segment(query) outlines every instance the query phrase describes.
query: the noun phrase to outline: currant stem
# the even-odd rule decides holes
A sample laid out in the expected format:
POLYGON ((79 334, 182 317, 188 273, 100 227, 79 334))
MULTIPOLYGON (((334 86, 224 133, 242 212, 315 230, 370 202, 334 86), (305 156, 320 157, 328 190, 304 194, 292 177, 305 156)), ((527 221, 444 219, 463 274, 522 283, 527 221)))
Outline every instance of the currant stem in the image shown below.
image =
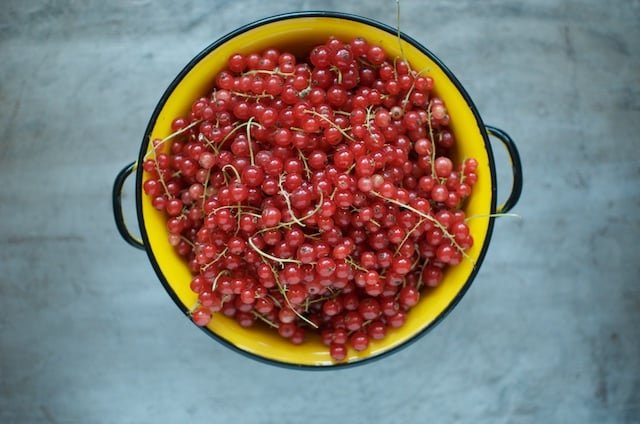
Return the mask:
POLYGON ((351 165, 345 172, 347 174, 348 174, 356 167, 355 163, 351 165))
POLYGON ((298 148, 297 149, 298 155, 302 162, 308 179, 311 179, 312 175, 310 168, 309 168, 307 160, 305 156, 302 151, 298 148))
POLYGON ((174 197, 168 190, 168 188, 165 181, 162 173, 157 162, 158 161, 154 159, 154 165, 158 174, 159 180, 161 184, 168 199, 172 199, 174 197))
POLYGON ((283 77, 291 76, 295 76, 295 73, 290 73, 282 72, 277 68, 273 70, 262 70, 258 69, 246 71, 247 72, 242 73, 243 76, 248 75, 263 74, 272 75, 285 76, 283 77))
POLYGON ((361 57, 358 57, 357 60, 361 63, 369 67, 374 69, 379 67, 379 65, 375 65, 361 57))
POLYGON ((261 215, 256 213, 248 212, 241 211, 240 213, 244 215, 252 216, 256 218, 261 218, 261 215))
POLYGON ((323 201, 323 195, 322 191, 319 191, 319 194, 320 198, 316 208, 300 219, 301 220, 303 221, 313 216, 314 215, 321 209, 323 201))
POLYGON ((333 65, 329 68, 333 71, 337 73, 337 82, 339 85, 342 84, 342 73, 339 68, 333 65))
POLYGON ((512 213, 496 213, 492 214, 478 214, 470 216, 465 218, 465 222, 467 222, 473 219, 481 218, 494 217, 509 217, 522 219, 522 216, 518 214, 512 213))
MULTIPOLYGON (((394 79, 397 80, 398 78, 397 67, 397 63, 398 57, 394 57, 393 61, 393 65, 394 79)), ((401 42, 400 44, 399 34, 398 37, 398 41, 400 47, 401 42)))
POLYGON ((220 277, 227 275, 230 275, 230 271, 225 269, 226 270, 223 270, 217 274, 212 284, 212 292, 216 290, 218 281, 220 277))
POLYGON ((244 214, 248 214, 253 216, 260 217, 260 215, 255 214, 247 212, 245 212, 241 209, 251 209, 256 211, 261 210, 258 208, 246 205, 225 205, 216 208, 211 211, 208 216, 210 216, 216 212, 220 210, 227 209, 240 209, 240 212, 244 214))
POLYGON ((369 270, 363 267, 356 263, 354 259, 350 256, 348 256, 345 260, 345 262, 354 268, 364 272, 368 272, 369 270))
POLYGON ((441 223, 436 219, 434 217, 424 213, 408 205, 393 199, 385 197, 374 191, 369 192, 375 196, 409 210, 430 221, 437 227, 442 231, 445 236, 449 241, 465 258, 469 258, 469 257, 459 244, 455 240, 455 239, 441 223))
POLYGON ((328 118, 322 114, 319 113, 313 110, 305 110, 304 113, 311 114, 320 118, 327 122, 332 126, 338 130, 343 136, 353 142, 356 142, 356 140, 350 136, 349 136, 347 132, 328 118))
POLYGON ((404 98, 401 102, 402 106, 403 113, 406 112, 406 108, 409 102, 409 98, 415 88, 415 80, 414 80, 411 85, 404 98))
POLYGON ((414 269, 417 264, 418 264, 420 260, 420 256, 418 254, 416 259, 413 263, 412 262, 411 269, 414 269))
POLYGON ((194 243, 189 240, 189 239, 182 235, 180 235, 180 239, 187 243, 189 245, 193 248, 195 248, 195 247, 194 243))
POLYGON ((270 267, 277 285, 280 292, 283 296, 287 304, 292 311, 302 320, 317 330, 318 326, 298 312, 293 304, 292 305, 287 296, 285 287, 283 287, 279 279, 278 275, 270 264, 266 263, 270 267))
POLYGON ((241 181, 241 179, 240 175, 238 171, 234 166, 230 164, 227 164, 223 166, 221 170, 222 171, 224 172, 227 168, 231 168, 233 171, 238 181, 241 181))
MULTIPOLYGON (((283 222, 275 226, 271 227, 264 228, 255 233, 258 234, 265 232, 282 228, 288 227, 296 223, 293 219, 292 221, 283 222)), ((303 217, 298 219, 299 221, 303 221, 311 217, 317 213, 320 209, 322 205, 323 201, 323 195, 320 191, 320 199, 316 208, 303 217)), ((311 237, 308 234, 307 237, 311 237)))
POLYGON ((249 121, 236 125, 228 134, 227 133, 224 137, 220 142, 219 144, 221 145, 225 143, 229 138, 232 135, 237 131, 242 128, 248 125, 249 123, 249 121))
POLYGON ((149 154, 153 153, 155 158, 157 149, 161 146, 167 141, 187 131, 196 125, 203 121, 201 120, 196 120, 191 123, 185 127, 170 134, 164 138, 156 145, 152 145, 152 149, 148 151, 145 155, 143 159, 146 160, 149 154))
POLYGON ((248 94, 240 92, 232 91, 230 93, 236 96, 245 98, 258 99, 265 98, 274 99, 273 95, 264 93, 260 94, 248 94))
POLYGON ((408 64, 408 61, 406 60, 406 56, 404 51, 401 37, 400 26, 400 0, 396 0, 396 13, 397 33, 397 37, 400 50, 402 59, 408 64))
POLYGON ((203 185, 202 204, 202 210, 204 210, 206 198, 207 198, 207 190, 210 177, 211 173, 211 169, 209 169, 207 173, 207 175, 205 181, 203 185))
POLYGON ((315 303, 322 302, 328 300, 333 299, 339 296, 340 292, 334 292, 329 295, 321 297, 316 298, 312 300, 309 300, 308 303, 310 305, 315 303))
POLYGON ((279 326, 268 319, 261 314, 254 310, 252 310, 253 315, 268 325, 273 328, 279 328, 279 326))
MULTIPOLYGON (((460 178, 460 184, 463 184, 465 182, 466 176, 461 167, 460 178)), ((462 159, 461 163, 464 163, 466 161, 466 157, 462 159)), ((440 135, 440 141, 441 139, 441 133, 440 135)))
POLYGON ((429 262, 429 258, 426 258, 420 270, 418 281, 416 284, 416 289, 419 290, 420 290, 423 284, 423 274, 424 270, 429 262))
POLYGON ((253 121, 254 117, 250 117, 248 121, 247 122, 247 132, 246 130, 247 136, 247 140, 249 148, 250 158, 250 162, 253 167, 255 165, 255 161, 253 152, 251 136, 250 131, 251 125, 253 121))
POLYGON ((371 126, 371 122, 373 119, 372 113, 373 107, 373 105, 369 105, 366 110, 366 117, 365 126, 368 130, 371 135, 372 132, 371 126))
POLYGON ((304 302, 304 313, 308 313, 310 304, 309 297, 307 297, 304 302))
POLYGON ((423 218, 411 228, 411 230, 407 232, 407 233, 401 242, 398 246, 394 254, 395 255, 397 255, 404 244, 410 236, 418 227, 424 223, 425 219, 423 218))
POLYGON ((278 184, 281 193, 285 201, 287 208, 292 218, 292 221, 296 223, 302 227, 306 227, 306 225, 296 217, 295 213, 293 210, 288 192, 284 189, 283 184, 284 174, 279 177, 278 184))
POLYGON ((298 97, 302 99, 306 97, 310 92, 312 88, 312 78, 311 80, 312 72, 307 66, 306 70, 309 74, 309 76, 308 85, 298 93, 298 97))
POLYGON ((275 262, 277 262, 281 264, 284 263, 291 263, 302 264, 302 262, 297 260, 284 258, 278 258, 267 253, 258 248, 255 244, 252 237, 248 237, 248 244, 259 254, 265 258, 269 259, 275 262))
POLYGON ((201 267, 202 270, 205 271, 212 265, 214 264, 224 256, 228 250, 228 249, 226 246, 223 251, 218 254, 212 261, 206 264, 201 267))
POLYGON ((427 107, 427 117, 429 133, 429 138, 432 146, 431 153, 431 163, 432 175, 433 179, 437 181, 437 175, 435 170, 435 166, 436 148, 435 141, 433 135, 433 129, 431 121, 432 119, 432 111, 431 113, 432 106, 432 102, 430 101, 427 107))
POLYGON ((217 155, 219 154, 219 149, 218 151, 217 147, 213 144, 214 143, 201 133, 198 135, 199 140, 204 141, 207 146, 217 155))

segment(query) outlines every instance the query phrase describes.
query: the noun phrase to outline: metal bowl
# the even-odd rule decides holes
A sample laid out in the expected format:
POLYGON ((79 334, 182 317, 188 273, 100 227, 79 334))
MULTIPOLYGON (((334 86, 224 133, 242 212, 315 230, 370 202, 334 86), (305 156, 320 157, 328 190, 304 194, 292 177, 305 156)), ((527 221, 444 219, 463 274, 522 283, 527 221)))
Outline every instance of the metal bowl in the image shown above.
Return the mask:
MULTIPOLYGON (((522 173, 518 153, 512 140, 505 132, 485 125, 471 99, 456 77, 435 55, 409 36, 401 34, 402 50, 414 69, 421 69, 436 80, 436 94, 444 100, 451 117, 453 135, 457 141, 455 154, 458 158, 473 157, 478 160, 478 181, 464 207, 467 216, 480 216, 468 222, 475 243, 468 251, 469 258, 447 270, 441 285, 424 293, 420 302, 410 311, 403 327, 390 330, 383 340, 371 341, 369 348, 360 352, 350 349, 346 360, 338 363, 333 360, 318 336, 312 335, 300 346, 294 346, 271 329, 258 325, 244 329, 233 320, 218 313, 203 331, 225 345, 250 357, 274 364, 315 369, 326 369, 365 363, 392 353, 423 336, 446 316, 458 303, 472 283, 488 250, 494 223, 493 213, 509 211, 516 203, 522 188, 522 173), (506 146, 512 161, 514 177, 512 191, 504 205, 496 207, 496 173, 489 135, 494 136, 506 146)), ((114 212, 118 229, 127 242, 146 251, 150 262, 167 292, 187 318, 189 309, 196 303, 197 295, 190 290, 191 274, 185 261, 177 255, 169 243, 165 215, 152 207, 150 199, 143 193, 142 186, 147 176, 138 165, 151 147, 149 140, 168 136, 173 118, 187 114, 193 101, 211 90, 215 74, 222 70, 231 54, 238 52, 246 54, 273 47, 303 55, 313 46, 324 42, 331 34, 347 42, 358 35, 384 48, 390 56, 401 56, 400 43, 396 29, 364 17, 332 12, 301 12, 274 16, 244 26, 226 35, 209 46, 189 62, 165 91, 152 114, 142 140, 137 161, 125 167, 117 176, 113 189, 114 212), (138 223, 143 240, 136 240, 127 229, 122 214, 120 197, 124 180, 135 171, 136 178, 136 202, 138 223)))

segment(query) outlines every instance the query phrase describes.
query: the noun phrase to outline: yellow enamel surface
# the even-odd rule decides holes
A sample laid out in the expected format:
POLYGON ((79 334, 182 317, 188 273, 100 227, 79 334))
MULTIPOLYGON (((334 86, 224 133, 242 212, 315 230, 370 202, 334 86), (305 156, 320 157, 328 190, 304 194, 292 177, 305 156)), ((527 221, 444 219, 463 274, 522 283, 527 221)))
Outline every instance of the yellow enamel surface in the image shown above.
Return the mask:
MULTIPOLYGON (((474 157, 479 161, 478 183, 474 186, 472 196, 465 208, 467 216, 483 215, 468 222, 475 244, 468 252, 469 258, 447 272, 442 285, 426 294, 418 305, 410 311, 406 324, 401 328, 390 332, 384 340, 372 342, 366 351, 358 352, 350 350, 347 361, 352 362, 380 354, 410 339, 436 319, 451 303, 462 288, 473 270, 475 260, 479 255, 487 234, 492 193, 489 160, 480 130, 471 110, 455 86, 438 66, 410 44, 403 42, 403 50, 413 69, 420 70, 434 78, 438 95, 443 99, 451 117, 452 129, 457 142, 457 158, 474 157)), ((370 42, 380 45, 393 57, 401 54, 397 37, 381 30, 351 20, 324 18, 295 18, 268 24, 237 36, 203 58, 182 80, 167 100, 151 133, 152 138, 162 138, 171 133, 170 124, 175 117, 186 115, 195 99, 207 93, 217 72, 224 68, 227 58, 235 52, 246 53, 259 51, 273 46, 302 55, 312 46, 324 42, 330 34, 346 41, 360 35, 370 42)), ((218 314, 209 326, 210 330, 241 349, 268 359, 291 364, 324 366, 333 364, 325 347, 316 336, 308 337, 302 346, 294 346, 281 338, 274 330, 259 326, 249 329, 242 328, 232 320, 218 314)), ((144 221, 152 253, 168 283, 186 308, 191 308, 197 301, 189 287, 191 276, 187 266, 168 243, 164 216, 153 208, 148 197, 143 195, 142 206, 144 221)))

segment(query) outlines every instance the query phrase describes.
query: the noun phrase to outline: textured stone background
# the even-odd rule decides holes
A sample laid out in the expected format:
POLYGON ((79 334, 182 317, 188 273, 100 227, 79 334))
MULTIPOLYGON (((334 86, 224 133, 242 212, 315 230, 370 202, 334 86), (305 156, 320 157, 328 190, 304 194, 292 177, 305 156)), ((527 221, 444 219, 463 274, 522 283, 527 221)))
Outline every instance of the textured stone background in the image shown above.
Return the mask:
MULTIPOLYGON (((516 210, 523 219, 498 219, 489 254, 471 290, 453 313, 430 334, 407 349, 376 363, 337 372, 312 373, 281 369, 251 361, 213 342, 185 320, 160 286, 144 254, 123 243, 114 228, 110 200, 112 179, 122 166, 135 158, 146 123, 163 90, 187 61, 215 39, 245 23, 280 12, 321 9, 353 12, 395 25, 395 2, 335 1, 74 1, 6 1, 0 9, 0 341, 0 421, 8 423, 273 422, 416 423, 420 422, 507 423, 640 423, 640 303, 638 242, 640 97, 640 2, 636 0, 489 0, 402 1, 402 29, 439 55, 465 85, 486 122, 505 128, 519 144, 525 171, 524 193, 516 210)), ((510 183, 506 156, 496 147, 503 198, 510 183)), ((127 186, 124 202, 133 206, 133 183, 127 186)))

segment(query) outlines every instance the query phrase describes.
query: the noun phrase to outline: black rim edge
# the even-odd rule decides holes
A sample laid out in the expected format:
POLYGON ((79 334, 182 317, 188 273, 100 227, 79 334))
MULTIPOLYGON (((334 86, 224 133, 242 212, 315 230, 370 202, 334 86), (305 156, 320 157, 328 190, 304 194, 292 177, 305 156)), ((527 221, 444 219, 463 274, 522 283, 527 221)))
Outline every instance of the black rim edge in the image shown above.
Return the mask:
MULTIPOLYGON (((291 369, 324 371, 350 368, 379 360, 410 346, 437 326, 457 305, 467 292, 476 276, 486 255, 492 234, 495 217, 490 217, 484 244, 472 271, 464 285, 441 314, 422 330, 410 339, 388 350, 376 355, 352 362, 327 365, 310 365, 285 362, 261 356, 242 349, 205 327, 200 327, 201 330, 217 341, 236 352, 259 362, 291 369)), ((214 41, 191 60, 177 75, 162 95, 153 112, 144 134, 138 160, 141 164, 148 146, 149 136, 164 105, 177 86, 191 69, 207 55, 221 45, 238 35, 263 25, 287 19, 322 17, 345 19, 369 25, 394 35, 398 34, 396 29, 378 21, 360 16, 346 13, 323 11, 308 11, 279 14, 246 24, 214 41)), ((486 128, 475 105, 462 85, 455 76, 437 56, 413 38, 402 32, 399 34, 403 40, 411 44, 431 59, 447 76, 453 83, 464 99, 475 117, 489 160, 491 179, 491 214, 495 213, 497 192, 494 159, 486 128)), ((156 274, 166 291, 183 313, 189 318, 188 309, 179 299, 163 275, 150 247, 145 249, 156 274)), ((144 222, 142 210, 142 172, 140 167, 136 173, 136 207, 141 235, 146 246, 150 245, 144 222)))

